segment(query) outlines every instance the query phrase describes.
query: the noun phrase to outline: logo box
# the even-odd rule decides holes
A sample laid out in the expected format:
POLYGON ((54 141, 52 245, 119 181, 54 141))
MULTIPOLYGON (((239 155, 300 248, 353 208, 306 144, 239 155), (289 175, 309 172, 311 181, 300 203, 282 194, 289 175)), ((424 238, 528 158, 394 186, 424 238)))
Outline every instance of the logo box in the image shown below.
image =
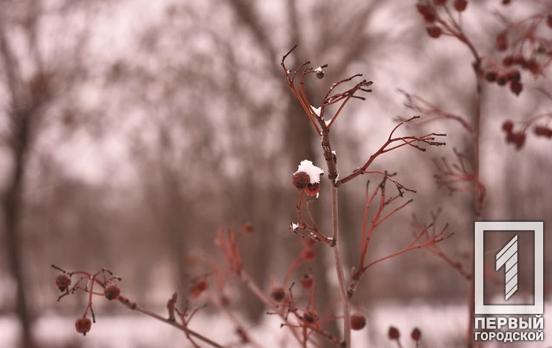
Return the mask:
MULTIPOLYGON (((529 314, 534 315, 543 314, 544 310, 544 239, 543 229, 544 225, 542 221, 476 221, 474 228, 475 232, 474 267, 475 314, 483 315, 488 314, 505 314, 524 315, 529 314), (533 233, 534 277, 534 292, 533 296, 534 300, 532 304, 485 304, 484 297, 484 291, 485 283, 484 274, 485 232, 499 232, 501 231, 507 232, 528 233, 533 233)), ((500 251, 495 249, 493 255, 500 251)))

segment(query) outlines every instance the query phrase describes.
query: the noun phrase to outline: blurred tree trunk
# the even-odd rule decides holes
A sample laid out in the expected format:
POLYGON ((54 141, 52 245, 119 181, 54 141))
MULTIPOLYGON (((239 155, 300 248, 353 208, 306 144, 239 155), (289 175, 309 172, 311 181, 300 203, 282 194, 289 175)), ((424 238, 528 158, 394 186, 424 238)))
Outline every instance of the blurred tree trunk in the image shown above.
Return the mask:
POLYGON ((11 143, 10 147, 13 166, 8 182, 8 186, 3 199, 3 210, 5 223, 6 239, 6 254, 8 255, 9 267, 16 284, 16 309, 21 327, 21 341, 22 347, 29 348, 35 347, 34 341, 32 336, 31 319, 31 315, 27 299, 27 285, 23 260, 23 250, 21 240, 21 217, 23 214, 23 203, 24 181, 26 171, 27 157, 30 144, 30 125, 32 115, 24 111, 20 112, 14 111, 10 117, 13 124, 11 143))
POLYGON ((26 280, 21 233, 21 219, 24 207, 23 196, 28 154, 31 146, 32 132, 32 126, 37 115, 41 100, 45 80, 38 74, 27 86, 21 78, 16 56, 6 37, 6 29, 2 18, 0 18, 0 52, 7 90, 9 94, 9 110, 5 111, 8 121, 9 132, 7 142, 12 164, 12 169, 8 179, 6 192, 4 194, 2 205, 4 216, 6 236, 6 253, 11 274, 15 281, 16 289, 16 310, 21 327, 21 346, 28 348, 36 347, 32 335, 31 320, 32 316, 29 308, 27 294, 28 288, 26 280), (30 87, 29 93, 23 93, 26 87, 30 87))

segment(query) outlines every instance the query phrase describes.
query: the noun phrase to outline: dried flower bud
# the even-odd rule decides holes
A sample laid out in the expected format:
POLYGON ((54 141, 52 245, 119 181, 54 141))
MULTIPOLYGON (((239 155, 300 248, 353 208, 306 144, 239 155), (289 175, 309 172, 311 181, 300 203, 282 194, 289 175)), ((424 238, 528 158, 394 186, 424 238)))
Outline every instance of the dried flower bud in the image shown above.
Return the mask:
POLYGON ((92 323, 91 320, 85 317, 83 318, 78 318, 75 322, 75 328, 78 333, 82 333, 84 335, 90 331, 92 323))
POLYGON ((442 32, 441 28, 435 25, 433 25, 426 28, 428 35, 433 38, 438 38, 441 36, 442 32))
POLYGON ((308 174, 304 172, 296 172, 292 177, 293 182, 294 186, 298 189, 305 189, 310 182, 310 178, 308 174))
POLYGON ((283 288, 279 287, 272 289, 271 295, 272 299, 277 302, 280 302, 284 300, 286 296, 285 290, 283 288))
POLYGON ((352 314, 350 318, 351 329, 356 331, 361 330, 366 326, 366 321, 365 317, 361 314, 352 314))
POLYGON ((416 328, 413 329, 411 333, 411 337, 414 341, 418 342, 421 339, 422 333, 420 329, 416 327, 416 328))
POLYGON ((468 4, 467 0, 455 0, 454 3, 454 7, 458 12, 462 12, 466 9, 468 4))
POLYGON ((388 332, 388 338, 391 340, 398 340, 400 337, 400 332, 396 327, 392 326, 390 326, 388 332))
POLYGON ((57 276, 55 281, 56 285, 61 292, 66 291, 71 284, 71 280, 70 277, 65 274, 61 274, 57 276))
POLYGON ((112 300, 118 298, 120 294, 120 290, 118 286, 114 285, 109 285, 104 289, 104 293, 105 297, 109 300, 112 300))

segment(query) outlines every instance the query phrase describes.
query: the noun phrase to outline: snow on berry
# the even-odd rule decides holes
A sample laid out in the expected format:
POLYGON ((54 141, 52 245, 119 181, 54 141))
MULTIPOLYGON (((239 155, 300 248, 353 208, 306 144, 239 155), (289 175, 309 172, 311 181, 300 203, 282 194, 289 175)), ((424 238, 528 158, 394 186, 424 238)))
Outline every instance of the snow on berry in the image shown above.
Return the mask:
POLYGON ((313 184, 319 184, 320 182, 320 176, 324 174, 324 171, 320 168, 314 165, 311 161, 307 160, 304 160, 300 162, 300 163, 297 170, 293 175, 295 175, 301 172, 305 173, 309 176, 310 182, 308 183, 313 184))

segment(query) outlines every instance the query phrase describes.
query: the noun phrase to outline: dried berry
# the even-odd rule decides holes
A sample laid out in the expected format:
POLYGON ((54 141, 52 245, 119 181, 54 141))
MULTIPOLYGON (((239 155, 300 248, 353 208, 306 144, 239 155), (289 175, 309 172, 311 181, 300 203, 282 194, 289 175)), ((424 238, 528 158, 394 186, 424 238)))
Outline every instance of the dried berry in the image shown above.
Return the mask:
POLYGON ((501 75, 499 76, 498 76, 496 81, 499 86, 505 86, 507 84, 508 80, 508 79, 505 75, 501 75))
POLYGON ((520 82, 515 80, 510 82, 510 89, 517 97, 521 93, 523 89, 523 84, 520 82))
POLYGON ((396 327, 392 326, 390 326, 388 332, 388 338, 391 340, 398 340, 400 337, 400 332, 396 327))
POLYGON ((502 63, 505 66, 510 66, 514 64, 514 57, 512 56, 507 56, 503 58, 502 63))
POLYGON ((310 311, 306 311, 303 315, 303 320, 308 323, 311 324, 317 321, 318 318, 316 314, 310 311))
POLYGON ((60 291, 66 291, 71 284, 71 279, 65 274, 61 274, 56 277, 56 285, 60 291))
POLYGON ((513 133, 508 133, 507 136, 506 141, 515 145, 517 150, 520 150, 524 145, 526 137, 525 133, 521 132, 511 132, 513 133))
POLYGON ((547 17, 546 22, 547 26, 552 29, 552 14, 549 14, 547 17))
POLYGON ((86 335, 86 333, 90 331, 92 323, 91 320, 85 317, 83 318, 78 318, 75 322, 75 328, 78 333, 83 333, 81 334, 86 335))
POLYGON ((503 131, 507 133, 508 133, 512 132, 513 128, 513 122, 511 120, 507 120, 503 122, 502 127, 503 131))
POLYGON ((310 182, 310 178, 308 174, 304 172, 296 172, 293 176, 292 178, 294 186, 298 189, 305 189, 308 185, 310 182))
POLYGON ((496 36, 496 45, 498 50, 503 51, 507 50, 508 46, 508 39, 507 34, 506 32, 502 32, 496 36))
POLYGON ((206 280, 204 279, 196 279, 192 284, 189 290, 189 295, 194 299, 199 297, 204 291, 208 289, 208 284, 206 280))
POLYGON ((120 294, 120 290, 118 286, 114 285, 109 285, 104 289, 104 293, 105 297, 109 300, 112 300, 118 298, 120 294))
POLYGON ((313 197, 317 195, 320 191, 320 184, 318 183, 311 184, 309 183, 305 189, 305 193, 310 196, 313 197))
POLYGON ((454 3, 454 7, 458 12, 462 12, 466 9, 468 4, 467 0, 455 0, 454 3))
POLYGON ((325 75, 324 71, 321 68, 320 70, 316 70, 316 77, 319 79, 323 79, 325 75))
POLYGON ((509 5, 511 2, 511 0, 502 0, 502 4, 505 5, 509 5))
POLYGON ((521 79, 521 74, 519 70, 511 70, 506 74, 506 78, 511 81, 520 81, 521 79))
POLYGON ((530 60, 525 61, 525 68, 535 75, 539 73, 541 69, 541 67, 539 63, 533 58, 529 59, 530 60))
POLYGON ((434 8, 428 5, 419 3, 416 6, 418 11, 422 16, 427 23, 431 23, 435 22, 436 18, 436 14, 434 8))
POLYGON ((422 334, 421 330, 418 328, 414 328, 411 333, 411 337, 414 341, 418 342, 421 338, 422 334))
POLYGON ((272 290, 271 295, 272 299, 277 302, 280 302, 284 300, 286 296, 285 290, 283 288, 277 287, 272 290))
POLYGON ((442 32, 441 28, 437 26, 433 25, 426 28, 428 35, 433 38, 438 38, 441 36, 442 32))
POLYGON ((494 82, 496 81, 498 76, 497 72, 493 71, 488 71, 487 73, 486 71, 485 77, 488 82, 494 82))
POLYGON ((549 128, 545 126, 535 126, 534 130, 533 130, 535 135, 549 138, 552 138, 552 128, 549 128))
POLYGON ((365 317, 361 314, 352 314, 350 318, 351 329, 354 330, 362 330, 366 325, 366 321, 365 317))
POLYGON ((313 283, 313 279, 312 275, 309 274, 305 274, 301 279, 301 283, 302 287, 306 289, 310 289, 312 287, 313 283))

